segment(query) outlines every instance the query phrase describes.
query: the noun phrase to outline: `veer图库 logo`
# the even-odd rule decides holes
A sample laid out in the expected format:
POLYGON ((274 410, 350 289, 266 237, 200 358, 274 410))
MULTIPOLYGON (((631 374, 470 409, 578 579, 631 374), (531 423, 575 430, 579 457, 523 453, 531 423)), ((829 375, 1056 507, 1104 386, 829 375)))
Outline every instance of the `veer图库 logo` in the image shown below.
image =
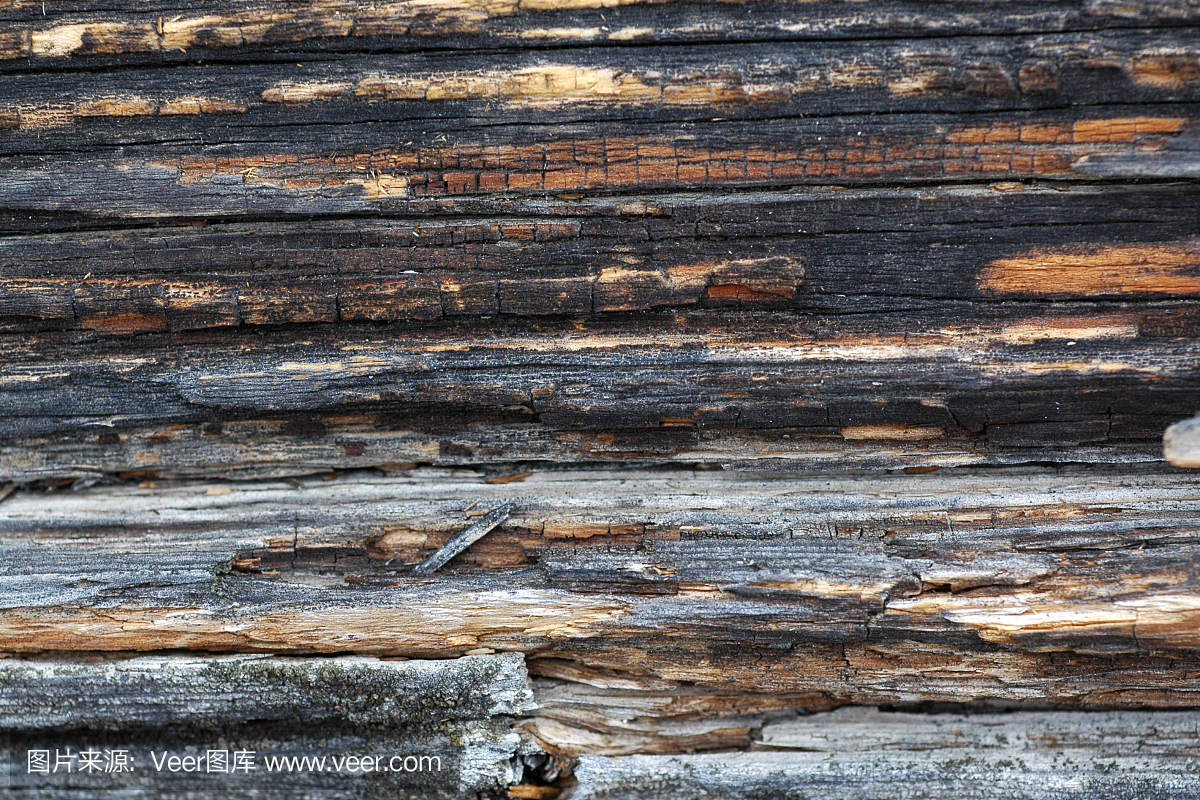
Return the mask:
POLYGON ((249 786, 271 774, 293 774, 296 781, 306 781, 305 775, 342 775, 348 781, 374 775, 398 786, 416 788, 445 783, 447 779, 456 784, 459 765, 455 757, 397 750, 352 750, 354 743, 347 741, 348 749, 339 753, 336 747, 281 752, 275 749, 256 750, 249 740, 241 747, 192 745, 177 743, 175 747, 155 748, 128 742, 119 745, 100 736, 95 743, 73 741, 68 744, 30 740, 11 742, 2 750, 0 787, 36 791, 54 788, 76 791, 106 791, 135 787, 169 787, 190 792, 190 787, 214 786, 214 780, 232 788, 249 786))

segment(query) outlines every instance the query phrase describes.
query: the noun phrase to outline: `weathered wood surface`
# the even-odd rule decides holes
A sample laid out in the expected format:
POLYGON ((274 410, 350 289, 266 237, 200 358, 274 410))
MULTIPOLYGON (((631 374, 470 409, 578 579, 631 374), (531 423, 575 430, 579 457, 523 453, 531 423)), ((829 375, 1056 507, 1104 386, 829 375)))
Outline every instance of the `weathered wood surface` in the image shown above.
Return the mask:
POLYGON ((681 797, 774 798, 838 797, 859 800, 892 800, 912 798, 1019 798, 1025 800, 1093 797, 1108 800, 1165 800, 1193 795, 1200 787, 1194 764, 1200 718, 1194 713, 1154 714, 1129 712, 1098 714, 1053 712, 1007 714, 949 715, 888 714, 857 708, 764 725, 760 747, 788 752, 728 753, 672 756, 582 757, 575 775, 580 783, 568 796, 573 800, 588 798, 632 800, 681 797))
POLYGON ((417 470, 406 476, 345 475, 334 481, 141 488, 98 487, 78 492, 12 494, 0 508, 5 570, 0 648, 10 651, 205 649, 375 654, 432 657, 492 650, 525 652, 537 674, 574 680, 592 670, 625 672, 632 686, 678 681, 749 692, 785 692, 814 703, 997 699, 1096 705, 1191 706, 1198 684, 1194 551, 1200 501, 1194 478, 1158 469, 1091 469, 807 477, 721 472, 539 472, 513 483, 486 483, 482 474, 417 470), (416 575, 409 570, 480 513, 507 500, 515 507, 509 520, 436 574, 416 575))
POLYGON ((1200 8, 1192 0, 601 2, 433 0, 137 3, 0 2, 0 654, 0 703, 16 797, 476 797, 577 797, 1179 797, 1195 795, 1196 699, 1200 690, 1199 494, 1192 467, 1191 418, 1200 406, 1200 8), (217 743, 286 755, 440 753, 452 766, 435 780, 403 774, 229 776, 230 782, 147 772, 124 784, 21 774, 23 747, 97 744, 197 753, 217 743), (412 569, 486 513, 511 502, 510 518, 432 574, 412 569), (933 710, 1022 710, 957 716, 836 709, 847 704, 933 710), (522 656, 539 706, 529 707, 522 656))
POLYGON ((815 188, 718 196, 679 193, 571 201, 530 198, 514 201, 509 215, 463 218, 403 216, 386 220, 216 224, 197 227, 10 236, 0 239, 0 263, 8 280, 2 311, 9 330, 84 329, 110 335, 244 326, 508 316, 588 316, 665 308, 789 309, 826 315, 922 311, 932 315, 986 314, 987 305, 1004 300, 1033 314, 1052 301, 1121 300, 1151 316, 1137 324, 1142 336, 1183 336, 1197 290, 1196 189, 1189 184, 1141 186, 1013 185, 828 190, 815 188), (1155 317, 1167 309, 1184 312, 1175 328, 1155 317))
POLYGON ((1193 3, 1000 4, 818 3, 543 5, 402 2, 390 4, 177 4, 169 14, 132 3, 7 6, 0 21, 0 233, 0 350, 3 354, 0 477, 17 482, 118 473, 244 477, 395 464, 686 462, 798 467, 910 467, 1027 462, 1155 460, 1166 424, 1195 412, 1197 289, 1195 122, 1200 95, 1193 3))
POLYGON ((117 661, 81 662, 0 660, 0 728, 8 730, 83 727, 96 730, 179 725, 209 727, 270 721, 302 726, 331 721, 353 725, 420 725, 451 720, 483 719, 498 715, 518 715, 534 707, 520 655, 470 656, 450 661, 388 661, 352 656, 315 660, 250 655, 207 658, 152 656, 117 661))
POLYGON ((834 1, 808 3, 748 2, 734 8, 707 4, 632 2, 474 2, 467 0, 378 3, 367 7, 352 3, 283 1, 274 3, 178 2, 167 11, 133 2, 59 2, 42 9, 38 3, 24 0, 0 8, 0 26, 5 44, 0 67, 10 70, 69 67, 85 57, 91 63, 144 63, 233 60, 248 52, 266 60, 279 54, 348 52, 411 51, 441 47, 515 46, 533 51, 573 44, 681 43, 732 40, 794 41, 909 36, 1024 33, 1188 26, 1198 17, 1194 4, 1167 1, 1014 3, 953 2, 935 6, 912 2, 878 2, 862 8, 834 1))
POLYGON ((159 656, 107 661, 0 661, 0 730, 6 734, 0 758, 10 796, 46 798, 215 798, 228 796, 350 798, 393 796, 407 791, 433 798, 503 796, 508 786, 521 781, 528 753, 508 721, 535 707, 520 655, 502 655, 439 661, 381 661, 369 658, 301 659, 260 656, 159 656), (101 756, 114 749, 127 751, 130 769, 104 772, 101 756), (50 774, 28 770, 28 750, 50 750, 50 774), (310 758, 307 768, 273 769, 270 758, 310 758), (225 750, 224 770, 205 762, 209 750, 225 750), (161 768, 171 756, 193 759, 192 767, 161 768), (248 751, 252 769, 237 769, 233 751, 248 751), (57 753, 75 752, 71 772, 58 766, 57 753), (94 752, 97 769, 81 768, 83 752, 94 752), (313 767, 311 759, 323 759, 322 767, 313 767), (357 760, 346 769, 348 756, 357 760))
POLYGON ((520 740, 506 723, 445 724, 426 728, 361 730, 331 727, 285 729, 235 728, 224 731, 219 739, 199 732, 158 729, 103 734, 86 731, 10 736, 0 752, 0 766, 10 775, 5 796, 43 800, 221 800, 235 796, 283 800, 301 797, 317 800, 360 800, 417 797, 433 800, 497 800, 508 796, 508 788, 521 780, 513 765, 520 740), (121 774, 60 772, 46 775, 27 772, 28 750, 48 749, 52 758, 69 748, 71 752, 125 750, 135 762, 133 771, 121 774), (155 762, 171 757, 201 759, 211 750, 228 750, 230 760, 238 750, 254 752, 254 771, 218 774, 196 771, 157 770, 155 762), (266 770, 268 759, 320 759, 325 769, 266 770), (380 768, 334 770, 334 762, 360 764, 346 759, 366 756, 380 768), (403 758, 423 756, 434 760, 430 769, 403 771, 403 758), (381 769, 397 756, 400 770, 381 769))
MULTIPOLYGON (((844 441, 917 442, 933 464, 1039 459, 1040 445, 1096 447, 1098 460, 1159 457, 1159 436, 1168 423, 1192 412, 1198 387, 1196 347, 1192 339, 1145 339, 1136 335, 1141 313, 1106 306, 1079 311, 1000 311, 983 320, 960 319, 953 327, 909 313, 903 334, 880 334, 873 316, 817 320, 784 314, 700 313, 638 318, 634 321, 453 323, 449 328, 375 330, 290 332, 101 340, 58 332, 8 339, 0 433, 19 440, 5 452, 7 478, 27 480, 45 474, 88 474, 103 469, 223 472, 246 434, 275 433, 282 448, 249 465, 284 472, 312 471, 314 455, 332 457, 328 467, 416 462, 470 463, 478 446, 487 460, 559 459, 571 453, 585 461, 620 458, 706 460, 722 446, 704 436, 729 436, 732 460, 821 460, 821 450, 845 451, 844 441), (446 412, 465 429, 460 440, 429 435, 446 412), (152 449, 99 450, 122 442, 126 428, 152 449), (392 426, 399 432, 351 438, 353 429, 392 426), (222 445, 225 420, 237 422, 234 446, 222 445), (434 416, 412 431, 419 408, 435 408, 434 416), (494 422, 473 424, 482 412, 494 422), (768 435, 773 446, 754 443, 768 435)), ((885 466, 914 466, 901 457, 882 456, 885 466)))

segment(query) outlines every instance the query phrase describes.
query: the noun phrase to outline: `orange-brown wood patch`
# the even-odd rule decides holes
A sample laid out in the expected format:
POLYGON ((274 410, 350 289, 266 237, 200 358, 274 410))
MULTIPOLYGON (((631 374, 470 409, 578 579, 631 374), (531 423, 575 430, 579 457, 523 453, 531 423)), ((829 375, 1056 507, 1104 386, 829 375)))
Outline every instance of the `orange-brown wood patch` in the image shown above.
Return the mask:
POLYGON ((1065 295, 1082 297, 1117 294, 1191 296, 1200 295, 1200 245, 1194 239, 1185 242, 1105 245, 1083 244, 1039 249, 992 262, 979 273, 978 284, 981 291, 995 295, 1029 296, 1065 295))

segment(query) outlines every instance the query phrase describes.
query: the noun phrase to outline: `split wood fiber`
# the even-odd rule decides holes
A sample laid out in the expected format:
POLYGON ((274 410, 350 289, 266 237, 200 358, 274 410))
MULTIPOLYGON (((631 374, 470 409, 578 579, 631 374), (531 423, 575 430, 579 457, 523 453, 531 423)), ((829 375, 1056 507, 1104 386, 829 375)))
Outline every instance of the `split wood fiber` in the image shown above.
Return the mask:
POLYGON ((183 4, 164 14, 137 4, 11 5, 0 20, 0 273, 1 476, 18 481, 126 473, 243 478, 406 463, 724 463, 791 468, 1154 461, 1166 425, 1195 412, 1197 295, 1196 111, 1200 93, 1194 7, 1182 2, 1005 5, 880 3, 852 12, 842 3, 649 4, 289 3, 267 5, 183 4))
POLYGON ((539 472, 518 483, 487 483, 483 474, 418 469, 404 476, 345 475, 334 481, 191 485, 168 489, 100 487, 65 494, 15 493, 0 506, 5 572, 0 647, 15 652, 179 650, 359 653, 427 658, 490 650, 524 652, 538 675, 573 680, 599 669, 645 689, 676 681, 751 693, 780 691, 809 698, 813 704, 1027 699, 1066 705, 1188 707, 1197 688, 1195 554, 1200 496, 1192 476, 1149 467, 1042 469, 863 475, 697 472, 539 472), (411 570, 472 521, 470 509, 507 503, 514 509, 509 520, 433 576, 411 570))
POLYGON ((1052 712, 958 716, 879 713, 873 710, 846 709, 771 723, 762 728, 761 750, 756 752, 665 756, 643 755, 623 757, 583 756, 576 774, 579 782, 570 799, 627 799, 718 796, 732 798, 836 796, 856 800, 1007 797, 1025 800, 1082 797, 1169 799, 1191 796, 1200 785, 1192 763, 1198 721, 1196 713, 1152 714, 1129 712, 1098 714, 1052 712))
POLYGON ((4 769, 21 797, 400 797, 894 797, 1157 798, 1194 796, 1195 712, 1200 694, 1200 497, 1195 415, 1200 408, 1200 10, 1188 0, 690 2, 497 0, 57 2, 0 1, 0 656, 4 769), (196 753, 222 742, 274 754, 425 753, 446 759, 440 776, 299 774, 231 783, 146 772, 124 785, 22 774, 24 748, 105 745, 196 753), (415 567, 506 503, 509 517, 428 575, 415 567))

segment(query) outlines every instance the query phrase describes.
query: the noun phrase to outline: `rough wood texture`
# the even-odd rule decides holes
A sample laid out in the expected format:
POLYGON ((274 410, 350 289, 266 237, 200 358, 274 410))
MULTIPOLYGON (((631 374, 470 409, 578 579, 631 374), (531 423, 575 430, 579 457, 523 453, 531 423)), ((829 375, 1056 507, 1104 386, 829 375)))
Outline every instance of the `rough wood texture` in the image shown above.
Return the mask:
POLYGON ((175 1, 0 0, 0 655, 0 705, 14 738, 4 766, 20 767, 20 747, 100 736, 143 750, 206 747, 223 736, 276 754, 426 747, 458 765, 431 785, 403 775, 301 776, 216 785, 197 776, 88 787, 53 776, 14 787, 25 797, 430 796, 597 797, 1190 797, 1200 673, 1200 489, 1178 466, 1197 466, 1192 421, 1200 388, 1200 7, 1192 0, 685 2, 678 0, 175 1), (431 575, 412 568, 506 502, 512 515, 431 575), (1013 715, 928 716, 948 703, 1013 715), (526 708, 519 657, 526 657, 540 706, 526 708), (433 722, 423 714, 432 695, 455 708, 433 722), (905 708, 913 714, 835 710, 845 704, 905 708), (464 659, 425 666, 366 657, 464 659), (263 689, 263 664, 288 680, 263 689), (1046 709, 1125 709, 1114 716, 1046 709))
POLYGON ((0 121, 0 350, 3 354, 0 477, 20 481, 126 473, 243 477, 398 464, 693 462, 792 467, 914 467, 1033 462, 1155 460, 1166 424, 1194 412, 1199 253, 1196 242, 1195 121, 1200 95, 1192 3, 907 4, 771 3, 398 4, 180 4, 168 14, 134 4, 10 5, 0 19, 0 121))
POLYGON ((520 655, 470 656, 450 661, 386 661, 357 657, 312 660, 258 656, 193 657, 160 656, 107 661, 0 661, 0 730, 8 733, 0 759, 13 796, 48 798, 101 797, 169 798, 224 797, 230 792, 272 797, 354 798, 406 791, 437 798, 494 796, 522 778, 523 766, 519 739, 504 719, 535 707, 520 655), (27 769, 27 750, 45 748, 53 753, 126 750, 132 761, 129 772, 80 769, 78 756, 70 773, 61 769, 42 775, 27 769), (170 756, 207 759, 209 750, 226 750, 226 767, 233 767, 232 750, 250 751, 254 769, 158 768, 170 756), (294 756, 329 761, 321 769, 271 769, 268 759, 294 756), (382 759, 368 769, 334 768, 334 760, 352 756, 382 759), (408 756, 428 758, 427 767, 404 768, 408 756))
POLYGON ((382 797, 419 797, 434 800, 497 800, 508 796, 507 787, 522 780, 513 762, 521 741, 505 722, 473 723, 402 729, 379 728, 369 732, 326 725, 310 729, 233 728, 222 731, 219 739, 201 732, 182 732, 172 728, 102 734, 86 731, 10 736, 0 754, 0 765, 10 777, 6 796, 44 800, 159 800, 221 800, 235 796, 285 800, 302 797, 318 800, 365 800, 382 797), (132 773, 40 774, 26 772, 28 750, 49 749, 53 760, 56 752, 70 752, 126 750, 135 762, 132 773), (199 771, 156 770, 155 762, 169 757, 203 759, 209 750, 248 751, 253 752, 256 766, 253 771, 215 774, 199 771), (317 758, 326 766, 323 770, 267 770, 268 759, 317 758), (380 769, 334 769, 335 759, 346 765, 349 756, 379 758, 380 769), (404 772, 403 759, 409 756, 436 759, 427 770, 404 772), (400 770, 381 770, 398 756, 400 770))
POLYGON ((119 63, 155 63, 238 58, 247 52, 268 59, 275 54, 418 50, 439 47, 515 46, 534 51, 569 44, 681 43, 719 41, 863 39, 875 36, 939 36, 969 34, 1038 33, 1190 25, 1198 18, 1194 5, 1171 1, 1014 3, 953 2, 940 8, 913 2, 878 2, 862 8, 834 1, 809 3, 747 2, 741 8, 702 4, 576 0, 541 2, 449 0, 379 3, 369 6, 339 2, 297 2, 293 0, 272 3, 178 2, 167 11, 131 2, 61 2, 42 10, 37 2, 19 0, 0 9, 5 48, 0 68, 19 71, 33 65, 59 69, 84 56, 92 63, 113 63, 112 56, 126 56, 119 63))
POLYGON ((568 797, 632 800, 682 797, 795 798, 834 796, 856 800, 892 800, 914 798, 1018 798, 1025 800, 1089 797, 1119 800, 1180 798, 1194 794, 1200 786, 1193 764, 1199 718, 1195 713, 1153 714, 1127 712, 1100 714, 1058 712, 930 716, 847 709, 765 726, 760 747, 791 752, 728 753, 681 756, 582 757, 576 774, 580 785, 568 797))
POLYGON ((1036 698, 1069 704, 1191 706, 1198 672, 1193 561, 1200 497, 1190 476, 1149 469, 1086 470, 804 477, 713 472, 539 472, 514 483, 486 483, 483 475, 419 470, 401 478, 360 475, 292 484, 200 485, 167 489, 103 488, 47 495, 16 493, 0 507, 6 577, 0 647, 13 651, 189 649, 358 652, 427 657, 490 649, 528 652, 537 673, 574 680, 589 669, 627 671, 632 681, 687 680, 703 685, 807 695, 813 703, 1036 698), (411 568, 474 519, 466 509, 499 505, 513 502, 512 518, 433 576, 411 574, 411 568))
MULTIPOLYGON (((432 330, 416 325, 380 330, 329 331, 217 334, 97 340, 67 333, 26 334, 8 340, 0 434, 21 439, 6 453, 11 478, 93 472, 106 465, 151 471, 183 449, 180 470, 221 471, 210 459, 237 454, 221 444, 226 419, 237 421, 240 436, 265 428, 295 450, 265 458, 268 467, 285 472, 311 470, 314 454, 332 455, 332 465, 424 461, 434 458, 428 420, 416 433, 386 409, 414 415, 414 406, 458 414, 464 441, 436 439, 439 460, 472 461, 472 443, 501 442, 486 460, 582 455, 611 460, 623 451, 648 460, 720 454, 711 437, 732 434, 731 458, 782 461, 841 450, 843 441, 915 443, 933 464, 1044 459, 1030 448, 1084 445, 1104 460, 1158 453, 1162 428, 1191 410, 1197 388, 1197 361, 1191 340, 1164 341, 1138 337, 1139 312, 1121 306, 1029 311, 1004 307, 981 318, 959 317, 954 325, 916 313, 905 314, 904 334, 881 333, 873 315, 822 320, 776 312, 699 312, 608 321, 452 323, 432 330), (119 445, 127 428, 156 448, 107 452, 102 461, 86 460, 92 445, 119 445), (391 425, 401 433, 350 439, 343 430, 391 425), (478 415, 509 415, 510 425, 473 424, 478 415), (329 447, 327 417, 338 427, 329 447), (690 451, 701 436, 708 438, 697 455, 690 451), (37 456, 45 435, 51 452, 37 456), (502 446, 509 430, 516 444, 502 446), (769 449, 754 439, 778 442, 769 449)), ((898 456, 882 456, 885 466, 917 466, 898 456)))
POLYGON ((291 659, 252 655, 205 658, 171 656, 88 662, 0 660, 0 726, 4 729, 49 729, 79 726, 97 730, 177 725, 211 727, 268 721, 304 725, 330 721, 354 725, 421 725, 439 721, 481 719, 499 715, 518 715, 534 706, 520 656, 469 656, 451 661, 389 661, 349 656, 320 660, 291 659))
MULTIPOLYGON (((676 307, 784 309, 827 315, 911 310, 984 313, 979 304, 1003 299, 1034 312, 1050 301, 1140 300, 1149 315, 1172 307, 1187 311, 1197 295, 1194 189, 1190 185, 1120 186, 994 184, 990 186, 827 190, 815 188, 721 196, 675 194, 567 201, 530 198, 513 202, 509 216, 425 218, 410 216, 384 220, 214 224, 198 227, 11 236, 0 239, 0 262, 10 280, 2 312, 12 330, 75 328, 106 334, 285 324, 445 319, 486 316, 588 316, 676 307), (908 256, 924 249, 927 256, 914 264, 908 256)), ((1137 326, 1148 337, 1182 335, 1152 316, 1137 326)))

